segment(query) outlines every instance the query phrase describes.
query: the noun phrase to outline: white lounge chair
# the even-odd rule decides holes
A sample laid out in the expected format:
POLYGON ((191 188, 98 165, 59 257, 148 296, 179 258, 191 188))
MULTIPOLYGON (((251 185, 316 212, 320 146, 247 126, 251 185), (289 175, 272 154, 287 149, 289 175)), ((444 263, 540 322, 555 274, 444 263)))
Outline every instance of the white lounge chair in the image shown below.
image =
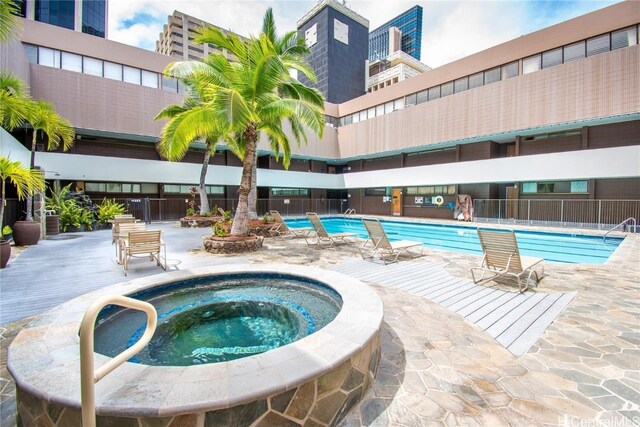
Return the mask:
POLYGON ((470 268, 474 283, 483 283, 501 277, 513 278, 517 281, 520 293, 526 291, 530 284, 537 285, 544 275, 544 259, 520 256, 519 250, 515 234, 512 230, 504 231, 494 231, 477 229, 477 233, 484 253, 480 267, 470 268), (533 267, 541 267, 540 275, 533 267), (476 273, 481 273, 480 277, 476 277, 476 273))
POLYGON ((408 254, 414 257, 418 257, 423 255, 424 245, 422 242, 404 240, 391 242, 378 219, 364 219, 363 217, 362 221, 369 235, 368 239, 360 249, 361 256, 365 259, 372 259, 378 255, 385 265, 396 262, 401 254, 408 254), (366 247, 369 242, 373 243, 373 247, 366 247), (419 249, 419 253, 411 251, 419 249), (387 262, 388 259, 393 259, 389 262, 387 262))
POLYGON ((116 244, 115 248, 116 252, 116 258, 118 263, 122 263, 122 248, 127 238, 128 240, 129 233, 133 231, 146 231, 146 223, 134 222, 136 223, 120 223, 118 226, 118 232, 114 234, 116 244))
POLYGON ((314 232, 309 236, 304 237, 308 245, 318 245, 327 244, 331 246, 335 243, 344 243, 346 244, 354 242, 358 235, 357 233, 328 233, 317 214, 313 212, 307 212, 306 215, 314 228, 314 232), (347 240, 349 238, 353 239, 353 241, 347 240))
POLYGON ((133 257, 139 257, 148 256, 152 260, 156 260, 158 266, 166 270, 166 245, 161 241, 161 230, 154 230, 152 231, 135 231, 129 232, 128 238, 124 243, 122 251, 122 261, 124 273, 126 277, 128 271, 129 259, 133 257), (164 248, 164 255, 161 262, 161 252, 164 248))
POLYGON ((270 234, 275 237, 282 237, 286 238, 301 237, 309 236, 313 229, 308 227, 304 228, 289 228, 280 214, 277 210, 271 210, 270 215, 274 218, 275 222, 274 226, 268 230, 270 234))

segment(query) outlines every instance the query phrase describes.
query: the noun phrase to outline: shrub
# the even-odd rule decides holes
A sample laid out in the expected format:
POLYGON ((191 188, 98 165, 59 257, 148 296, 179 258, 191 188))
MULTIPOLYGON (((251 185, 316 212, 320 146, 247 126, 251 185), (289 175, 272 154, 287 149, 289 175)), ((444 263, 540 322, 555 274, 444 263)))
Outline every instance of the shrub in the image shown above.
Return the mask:
POLYGON ((228 222, 223 219, 216 221, 212 226, 212 230, 214 235, 218 237, 225 237, 229 235, 229 231, 227 227, 227 223, 228 222))
POLYGON ((116 202, 115 199, 110 199, 104 198, 102 202, 98 208, 98 223, 104 224, 114 219, 115 215, 119 215, 125 213, 125 209, 124 205, 116 202))

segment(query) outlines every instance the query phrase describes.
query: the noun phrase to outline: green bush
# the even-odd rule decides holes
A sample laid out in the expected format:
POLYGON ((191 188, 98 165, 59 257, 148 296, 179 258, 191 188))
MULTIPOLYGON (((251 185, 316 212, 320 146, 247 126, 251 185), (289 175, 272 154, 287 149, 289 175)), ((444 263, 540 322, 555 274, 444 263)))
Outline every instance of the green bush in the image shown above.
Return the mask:
POLYGON ((98 208, 98 223, 104 224, 114 219, 116 215, 124 214, 125 210, 124 205, 116 202, 115 199, 110 199, 104 198, 101 204, 98 208))
POLYGON ((94 218, 92 212, 84 209, 81 206, 77 205, 75 200, 69 199, 61 206, 61 210, 58 214, 62 231, 66 232, 68 227, 71 226, 78 228, 84 225, 87 230, 92 230, 94 218))
POLYGON ((212 230, 214 235, 218 237, 225 237, 229 235, 229 232, 226 223, 228 222, 223 219, 216 221, 212 226, 212 230))

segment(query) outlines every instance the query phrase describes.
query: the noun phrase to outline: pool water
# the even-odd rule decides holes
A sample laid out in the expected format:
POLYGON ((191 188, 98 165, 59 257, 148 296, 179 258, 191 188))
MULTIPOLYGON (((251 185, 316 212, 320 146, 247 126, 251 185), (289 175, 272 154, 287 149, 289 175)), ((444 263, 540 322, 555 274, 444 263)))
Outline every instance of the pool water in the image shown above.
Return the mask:
MULTIPOLYGON (((129 296, 152 303, 158 312, 158 326, 152 340, 146 348, 130 361, 149 365, 180 366, 227 361, 250 356, 277 348, 298 340, 319 330, 335 318, 342 305, 340 296, 329 288, 317 282, 297 277, 274 274, 252 274, 248 273, 204 278, 167 284, 137 293, 129 296)), ((146 320, 144 314, 131 310, 111 306, 100 312, 95 332, 95 348, 97 352, 109 356, 114 356, 136 343, 144 331, 146 320)))
MULTIPOLYGON (((608 237, 605 244, 602 237, 550 232, 520 231, 515 231, 520 251, 522 255, 542 258, 550 262, 567 263, 603 264, 624 239, 608 237)), ((382 225, 390 240, 410 240, 423 242, 426 247, 463 253, 482 254, 482 250, 477 236, 476 228, 458 226, 381 220, 382 225)), ((361 220, 357 219, 337 218, 321 218, 328 233, 347 232, 358 233, 359 237, 366 239, 368 235, 361 220)), ((286 221, 290 227, 311 227, 307 219, 291 219, 286 221)), ((491 226, 481 225, 484 230, 491 226)))

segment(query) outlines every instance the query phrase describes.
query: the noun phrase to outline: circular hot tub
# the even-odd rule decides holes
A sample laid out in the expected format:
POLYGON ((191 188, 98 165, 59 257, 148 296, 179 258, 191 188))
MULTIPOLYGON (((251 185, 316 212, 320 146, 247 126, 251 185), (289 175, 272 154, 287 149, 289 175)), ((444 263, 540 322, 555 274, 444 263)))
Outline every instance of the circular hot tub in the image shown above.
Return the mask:
MULTIPOLYGON (((19 414, 23 424, 50 423, 79 424, 80 410, 79 325, 85 310, 96 298, 111 294, 126 295, 149 301, 156 306, 159 316, 157 332, 147 348, 96 384, 96 411, 99 420, 119 425, 155 423, 190 426, 211 425, 335 425, 362 398, 374 379, 380 360, 380 331, 383 313, 382 302, 374 291, 359 281, 339 273, 301 266, 268 264, 218 266, 162 274, 119 284, 79 297, 38 317, 16 337, 9 350, 8 368, 16 382, 19 414)), ((136 341, 144 327, 143 316, 115 307, 107 307, 99 317, 96 328, 96 368, 136 341)))

